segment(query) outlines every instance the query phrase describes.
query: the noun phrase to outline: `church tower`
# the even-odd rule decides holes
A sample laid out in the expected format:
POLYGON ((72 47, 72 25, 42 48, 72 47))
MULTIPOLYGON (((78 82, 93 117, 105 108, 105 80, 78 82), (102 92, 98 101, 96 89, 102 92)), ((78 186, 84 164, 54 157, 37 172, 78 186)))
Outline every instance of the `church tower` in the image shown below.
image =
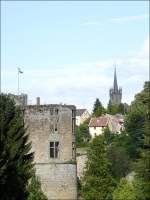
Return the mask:
POLYGON ((122 93, 122 88, 120 88, 118 89, 117 79, 116 68, 115 66, 114 75, 114 83, 113 88, 110 89, 110 100, 111 104, 112 104, 115 105, 113 104, 119 105, 121 103, 122 93))

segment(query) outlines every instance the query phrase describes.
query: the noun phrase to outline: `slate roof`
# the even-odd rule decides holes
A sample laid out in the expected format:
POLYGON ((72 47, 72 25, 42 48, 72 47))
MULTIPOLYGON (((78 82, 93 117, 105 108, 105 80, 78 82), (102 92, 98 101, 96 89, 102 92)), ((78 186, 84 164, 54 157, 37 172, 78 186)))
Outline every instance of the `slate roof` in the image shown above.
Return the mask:
POLYGON ((87 109, 76 109, 76 116, 81 116, 86 110, 87 109))

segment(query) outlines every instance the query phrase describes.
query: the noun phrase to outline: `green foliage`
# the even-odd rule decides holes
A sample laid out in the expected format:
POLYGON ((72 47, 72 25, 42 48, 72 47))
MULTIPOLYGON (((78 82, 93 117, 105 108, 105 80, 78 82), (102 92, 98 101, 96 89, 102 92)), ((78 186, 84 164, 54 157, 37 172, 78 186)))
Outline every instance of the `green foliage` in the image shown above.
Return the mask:
POLYGON ((102 105, 102 104, 98 98, 96 98, 96 100, 94 104, 93 112, 93 116, 97 117, 101 116, 101 115, 106 113, 105 109, 102 105))
POLYGON ((33 153, 29 153, 31 149, 31 143, 28 143, 28 135, 26 134, 26 130, 24 126, 22 111, 15 107, 14 102, 6 95, 1 94, 0 97, 0 196, 1 200, 23 200, 27 198, 28 193, 26 188, 28 181, 31 177, 33 172, 33 163, 32 165, 33 157, 33 153))
POLYGON ((125 178, 122 178, 117 188, 114 190, 113 195, 113 200, 137 200, 137 198, 135 190, 133 185, 131 184, 133 183, 129 183, 125 178))
POLYGON ((131 162, 129 157, 124 147, 120 146, 118 146, 114 143, 110 145, 107 150, 107 155, 109 160, 111 164, 111 171, 112 175, 117 182, 118 180, 119 182, 120 178, 124 177, 130 172, 131 168, 131 162))
POLYGON ((109 161, 111 164, 111 171, 113 178, 117 181, 121 180, 119 179, 123 177, 124 177, 130 172, 131 168, 131 162, 129 156, 126 151, 126 149, 124 146, 124 135, 122 134, 118 135, 110 132, 109 128, 105 128, 104 131, 104 136, 105 144, 107 144, 107 149, 106 147, 107 153, 107 157, 109 161))
POLYGON ((105 144, 110 145, 113 141, 116 135, 110 131, 108 127, 106 128, 105 128, 103 132, 105 143, 105 144))
POLYGON ((114 182, 111 176, 110 169, 110 165, 106 156, 106 147, 104 143, 104 139, 103 136, 98 136, 93 139, 94 140, 90 143, 90 147, 88 153, 88 160, 87 162, 85 175, 83 179, 82 191, 82 195, 83 199, 88 200, 97 200, 101 199, 105 200, 107 199, 111 199, 111 194, 114 186, 114 182))
POLYGON ((38 178, 38 176, 37 178, 34 174, 31 180, 31 182, 28 187, 29 196, 28 196, 27 200, 48 200, 47 198, 43 193, 41 189, 41 184, 38 178))
POLYGON ((145 112, 141 106, 138 106, 138 107, 130 112, 127 116, 125 122, 125 130, 127 135, 126 140, 126 147, 129 155, 133 160, 139 158, 140 153, 142 146, 143 148, 144 140, 144 130, 145 116, 145 112))
POLYGON ((137 191, 138 195, 136 196, 138 196, 137 200, 149 200, 150 198, 150 116, 148 111, 145 119, 144 128, 144 142, 143 147, 141 150, 140 158, 139 158, 137 163, 136 166, 135 170, 136 174, 135 179, 135 187, 137 191))
POLYGON ((80 198, 82 186, 81 179, 80 181, 79 177, 77 177, 77 188, 78 194, 78 198, 80 198))
POLYGON ((89 132, 89 126, 88 128, 89 123, 89 119, 87 120, 77 128, 77 133, 76 137, 77 147, 84 147, 88 145, 88 142, 90 139, 91 138, 89 132))
POLYGON ((146 200, 150 199, 150 114, 149 110, 150 102, 150 82, 146 82, 144 86, 144 88, 140 93, 135 96, 135 100, 132 103, 131 110, 131 114, 129 115, 128 120, 126 126, 126 130, 130 137, 130 145, 132 141, 132 146, 133 144, 132 151, 134 146, 138 154, 137 159, 138 157, 138 161, 136 162, 135 171, 136 173, 134 182, 134 186, 137 194, 137 199, 135 200, 146 200))
POLYGON ((123 114, 127 114, 128 112, 129 106, 126 104, 120 103, 122 104, 116 105, 117 104, 113 105, 115 104, 111 104, 110 100, 107 107, 107 113, 114 115, 118 113, 123 114))

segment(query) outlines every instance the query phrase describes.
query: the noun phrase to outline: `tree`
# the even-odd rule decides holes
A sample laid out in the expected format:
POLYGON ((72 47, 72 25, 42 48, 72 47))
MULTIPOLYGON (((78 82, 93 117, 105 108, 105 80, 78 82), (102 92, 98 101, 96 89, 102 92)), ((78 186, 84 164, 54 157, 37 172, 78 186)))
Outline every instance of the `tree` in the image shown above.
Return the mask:
POLYGON ((120 103, 119 105, 115 104, 113 104, 109 101, 107 108, 107 113, 114 115, 118 113, 123 114, 123 115, 128 113, 129 108, 128 104, 124 103, 120 103))
POLYGON ((103 108, 102 104, 98 98, 96 98, 96 100, 94 104, 93 112, 93 116, 97 117, 101 116, 101 115, 106 113, 104 107, 103 108))
POLYGON ((106 147, 104 143, 104 139, 103 136, 96 136, 91 143, 90 146, 88 153, 88 160, 87 162, 85 174, 83 179, 82 192, 81 191, 82 197, 86 200, 98 200, 102 199, 104 200, 111 199, 111 194, 114 186, 114 182, 111 176, 110 169, 110 165, 106 156, 106 147))
POLYGON ((142 106, 138 106, 136 109, 132 109, 130 113, 127 116, 125 120, 125 131, 127 135, 126 140, 126 146, 129 156, 134 160, 138 158, 139 158, 141 149, 143 147, 144 141, 144 130, 145 116, 145 112, 142 106))
POLYGON ((120 178, 124 177, 130 172, 131 168, 131 162, 129 157, 124 147, 120 146, 118 146, 114 143, 112 143, 107 149, 107 156, 111 164, 111 172, 114 179, 116 179, 117 182, 118 180, 119 182, 120 178))
POLYGON ((144 132, 144 141, 143 145, 141 149, 140 157, 136 165, 135 172, 136 172, 135 179, 135 187, 138 194, 137 196, 137 200, 149 200, 150 198, 150 189, 149 191, 150 185, 150 113, 149 109, 150 103, 150 82, 146 82, 144 86, 144 90, 140 93, 136 95, 136 98, 134 103, 132 104, 134 105, 138 103, 140 103, 144 106, 142 106, 145 110, 146 115, 145 117, 144 126, 140 128, 142 128, 144 132))
POLYGON ((89 126, 89 119, 86 120, 86 121, 77 128, 77 134, 76 138, 77 146, 78 147, 86 146, 91 137, 90 136, 89 129, 88 124, 89 126))
POLYGON ((47 200, 47 198, 43 193, 41 189, 41 184, 39 178, 34 174, 31 180, 31 182, 28 187, 28 189, 29 195, 27 200, 47 200))
POLYGON ((110 131, 108 127, 106 128, 105 128, 103 132, 105 143, 108 145, 110 145, 113 141, 115 137, 115 134, 110 131))
POLYGON ((24 126, 22 111, 18 108, 16 108, 13 101, 6 95, 1 94, 0 97, 0 196, 1 200, 22 200, 26 199, 28 194, 27 189, 28 180, 32 177, 33 169, 33 163, 32 165, 33 157, 33 153, 30 152, 31 148, 31 143, 28 143, 28 136, 26 133, 26 129, 24 126))
POLYGON ((117 188, 114 190, 113 195, 113 200, 137 200, 137 198, 135 190, 133 185, 131 184, 133 183, 129 183, 125 178, 122 178, 117 188))
POLYGON ((126 130, 129 136, 129 139, 127 143, 128 152, 132 152, 136 153, 133 158, 134 159, 136 154, 136 160, 135 169, 136 175, 135 173, 134 187, 136 191, 137 195, 135 196, 137 196, 136 200, 149 200, 150 198, 150 189, 149 191, 150 185, 150 156, 149 158, 150 152, 150 113, 149 109, 150 105, 150 81, 145 83, 144 88, 142 91, 135 96, 135 100, 132 103, 131 108, 131 112, 128 117, 126 123, 126 130))

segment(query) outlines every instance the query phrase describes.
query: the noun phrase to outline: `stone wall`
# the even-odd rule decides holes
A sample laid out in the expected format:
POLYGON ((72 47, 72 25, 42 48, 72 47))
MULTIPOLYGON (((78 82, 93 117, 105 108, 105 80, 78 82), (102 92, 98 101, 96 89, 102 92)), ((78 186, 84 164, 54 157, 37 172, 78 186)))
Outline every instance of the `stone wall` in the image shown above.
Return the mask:
POLYGON ((24 113, 25 123, 27 127, 28 125, 29 138, 32 142, 32 151, 35 152, 34 156, 34 160, 37 174, 41 180, 42 189, 49 199, 65 199, 72 200, 77 198, 77 190, 76 177, 77 179, 75 148, 75 106, 57 105, 36 105, 34 106, 27 106, 24 113), (50 158, 50 143, 51 141, 59 142, 58 157, 56 158, 50 158))

